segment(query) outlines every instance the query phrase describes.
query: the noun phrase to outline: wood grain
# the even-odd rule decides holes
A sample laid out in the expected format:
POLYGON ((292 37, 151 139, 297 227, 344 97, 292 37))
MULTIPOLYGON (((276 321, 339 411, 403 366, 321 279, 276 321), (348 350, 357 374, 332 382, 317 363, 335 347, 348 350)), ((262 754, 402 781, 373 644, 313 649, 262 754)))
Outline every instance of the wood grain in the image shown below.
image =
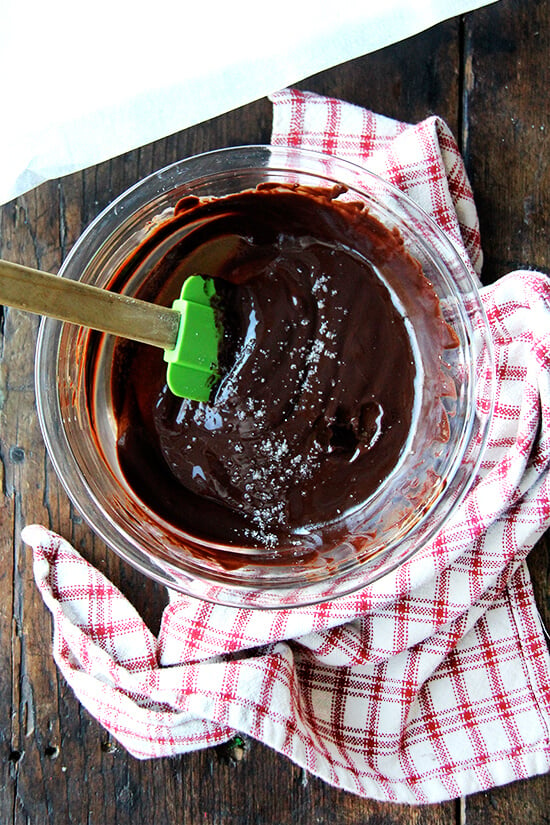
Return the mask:
POLYGON ((546 0, 517 1, 486 8, 466 17, 464 41, 464 101, 463 152, 477 203, 485 258, 483 278, 488 283, 517 268, 536 268, 550 272, 550 154, 548 150, 550 135, 550 107, 548 100, 550 77, 550 7, 546 0))
MULTIPOLYGON (((0 824, 5 825, 106 825, 171 825, 176 822, 185 825, 289 825, 296 822, 347 825, 483 825, 548 822, 550 783, 548 775, 444 805, 414 808, 361 799, 328 786, 258 743, 247 741, 244 747, 223 747, 163 760, 140 762, 127 755, 83 709, 58 674, 51 657, 51 622, 33 583, 30 552, 20 541, 20 530, 25 523, 41 522, 62 533, 125 593, 155 631, 166 599, 164 590, 129 568, 93 536, 65 495, 45 455, 34 408, 33 352, 37 321, 24 313, 5 309, 2 318, 0 346, 0 470, 4 495, 0 503, 0 572, 3 598, 0 602, 0 733, 2 749, 2 778, 0 784, 0 824)), ((408 122, 436 113, 445 118, 460 141, 478 202, 486 261, 483 278, 488 282, 521 264, 548 269, 550 196, 547 148, 550 26, 548 4, 539 0, 504 0, 461 18, 450 20, 411 39, 302 81, 298 86, 342 98, 408 122)), ((188 155, 224 146, 269 141, 272 108, 265 99, 85 171, 42 186, 0 209, 0 257, 54 273, 86 225, 116 196, 148 173, 188 155)), ((538 605, 548 624, 548 544, 542 541, 530 559, 538 605)))

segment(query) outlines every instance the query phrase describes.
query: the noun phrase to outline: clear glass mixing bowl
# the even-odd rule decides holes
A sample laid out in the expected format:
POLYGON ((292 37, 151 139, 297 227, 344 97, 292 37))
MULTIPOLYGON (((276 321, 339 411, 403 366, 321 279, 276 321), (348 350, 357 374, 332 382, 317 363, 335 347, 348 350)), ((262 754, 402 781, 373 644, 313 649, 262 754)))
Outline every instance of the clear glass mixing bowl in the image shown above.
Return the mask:
MULTIPOLYGON (((420 262, 440 301, 443 315, 457 335, 459 346, 446 352, 443 367, 457 393, 444 398, 450 426, 450 437, 444 444, 433 439, 428 424, 429 393, 424 393, 407 449, 395 470, 365 503, 345 540, 311 554, 311 547, 272 550, 217 546, 175 528, 150 510, 129 487, 120 471, 116 451, 116 430, 110 395, 113 338, 46 318, 40 326, 36 359, 37 403, 41 427, 50 458, 71 500, 92 528, 116 553, 143 573, 185 594, 225 604, 255 608, 277 608, 315 603, 356 591, 401 565, 441 529, 474 480, 481 458, 492 409, 493 363, 489 329, 475 280, 454 247, 430 218, 406 196, 376 176, 348 162, 308 151, 254 145, 217 151, 180 161, 139 182, 101 213, 79 239, 61 269, 60 276, 107 287, 117 269, 163 215, 169 215, 178 200, 187 195, 222 196, 253 188, 264 182, 298 183, 309 186, 345 185, 343 197, 361 201, 383 224, 398 229, 410 254, 420 262)), ((126 294, 134 294, 141 282, 137 276, 124 287, 126 294)), ((419 332, 420 361, 424 343, 419 332)))

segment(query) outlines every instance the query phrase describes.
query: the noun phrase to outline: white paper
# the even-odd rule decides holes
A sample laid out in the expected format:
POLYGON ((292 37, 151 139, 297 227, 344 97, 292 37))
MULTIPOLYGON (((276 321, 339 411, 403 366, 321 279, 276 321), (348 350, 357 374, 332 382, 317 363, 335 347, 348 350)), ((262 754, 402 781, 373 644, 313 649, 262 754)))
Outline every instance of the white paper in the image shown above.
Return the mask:
POLYGON ((444 20, 487 4, 478 0, 387 0, 377 3, 359 0, 276 0, 270 7, 253 0, 197 0, 165 0, 161 3, 120 0, 97 0, 82 7, 73 0, 0 0, 0 75, 2 79, 0 141, 0 204, 43 182, 95 164, 245 104, 323 70, 405 38, 444 20))

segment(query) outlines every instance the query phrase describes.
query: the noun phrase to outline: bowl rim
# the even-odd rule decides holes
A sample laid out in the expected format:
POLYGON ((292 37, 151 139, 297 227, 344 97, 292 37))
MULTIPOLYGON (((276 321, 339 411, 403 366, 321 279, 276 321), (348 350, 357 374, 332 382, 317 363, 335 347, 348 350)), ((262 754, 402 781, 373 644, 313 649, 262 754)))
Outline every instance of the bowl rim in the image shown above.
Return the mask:
MULTIPOLYGON (((439 532, 466 495, 479 469, 489 432, 494 400, 494 356, 488 321, 479 293, 479 284, 472 269, 468 267, 457 245, 419 204, 394 185, 370 170, 340 157, 297 147, 280 147, 267 144, 253 144, 212 150, 174 162, 136 182, 100 211, 74 244, 59 271, 60 277, 71 276, 70 269, 74 260, 91 246, 97 245, 97 229, 111 216, 117 217, 117 226, 108 233, 110 238, 136 210, 132 208, 135 198, 152 185, 157 187, 159 195, 176 191, 186 180, 172 181, 172 174, 189 171, 194 165, 215 164, 230 158, 235 159, 235 170, 250 169, 250 161, 244 167, 242 159, 255 153, 258 157, 279 158, 279 165, 269 166, 272 171, 288 171, 288 165, 281 165, 282 161, 298 163, 304 157, 320 167, 318 171, 308 169, 306 174, 334 182, 335 178, 326 173, 326 163, 350 169, 355 176, 378 182, 380 186, 421 216, 454 258, 477 301, 477 308, 486 333, 484 342, 485 356, 490 366, 490 374, 484 377, 489 389, 490 408, 486 411, 477 458, 473 466, 470 483, 464 483, 449 511, 425 536, 422 545, 426 544, 439 532)), ((145 562, 134 542, 122 549, 113 542, 112 530, 120 537, 121 530, 108 518, 105 524, 96 522, 82 502, 88 502, 95 508, 102 507, 80 473, 80 488, 75 490, 75 479, 67 479, 65 464, 72 451, 61 423, 58 395, 46 392, 45 380, 48 374, 44 360, 49 337, 60 337, 64 324, 45 317, 39 327, 35 364, 35 381, 39 422, 48 453, 57 475, 69 497, 94 532, 121 557, 147 576, 175 589, 182 589, 182 581, 172 581, 164 561, 161 568, 157 568, 150 557, 145 562), (53 423, 47 418, 57 412, 57 421, 53 423), (65 450, 60 451, 60 440, 65 450)), ((350 583, 335 594, 298 601, 297 605, 310 604, 350 593, 364 586, 364 582, 350 583)), ((471 419, 467 436, 463 435, 464 447, 454 465, 453 478, 458 471, 475 422, 471 419)), ((397 560, 368 582, 375 581, 401 564, 413 554, 414 550, 405 558, 397 560)), ((227 175, 234 167, 208 175, 227 175)), ((239 585, 235 583, 230 586, 239 592, 239 585)), ((270 610, 278 605, 268 604, 270 610)), ((264 607, 250 603, 250 607, 264 607)), ((249 592, 249 587, 244 587, 243 592, 249 592)), ((284 584, 274 590, 284 589, 284 584)))

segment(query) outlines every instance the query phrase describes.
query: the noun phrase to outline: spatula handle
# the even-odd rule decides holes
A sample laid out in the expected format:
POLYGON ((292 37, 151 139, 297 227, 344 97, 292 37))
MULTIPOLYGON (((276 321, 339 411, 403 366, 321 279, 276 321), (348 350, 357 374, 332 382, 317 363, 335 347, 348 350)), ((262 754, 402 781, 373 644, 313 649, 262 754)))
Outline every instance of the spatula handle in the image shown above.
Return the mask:
POLYGON ((12 263, 0 260, 0 303, 31 312, 168 349, 175 347, 181 315, 178 311, 115 293, 96 287, 12 263))

